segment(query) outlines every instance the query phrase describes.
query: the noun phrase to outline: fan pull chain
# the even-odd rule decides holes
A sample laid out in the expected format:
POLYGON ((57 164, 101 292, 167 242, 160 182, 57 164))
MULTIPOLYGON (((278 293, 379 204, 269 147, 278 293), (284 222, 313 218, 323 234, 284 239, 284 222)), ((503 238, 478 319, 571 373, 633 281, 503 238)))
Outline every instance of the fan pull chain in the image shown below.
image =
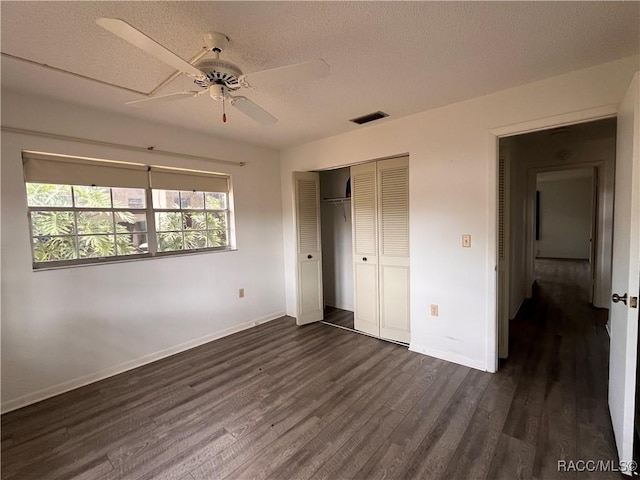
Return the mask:
POLYGON ((227 120, 225 108, 225 99, 223 95, 222 105, 223 109, 223 113, 222 117, 223 123, 226 123, 227 120))

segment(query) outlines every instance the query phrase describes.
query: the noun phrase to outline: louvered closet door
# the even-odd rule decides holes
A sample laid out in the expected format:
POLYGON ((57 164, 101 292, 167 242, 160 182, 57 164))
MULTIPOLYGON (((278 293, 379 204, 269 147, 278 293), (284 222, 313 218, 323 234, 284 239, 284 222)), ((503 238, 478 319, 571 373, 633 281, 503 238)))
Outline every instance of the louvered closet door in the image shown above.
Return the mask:
POLYGON ((409 297, 409 157, 378 161, 377 167, 378 187, 378 222, 380 313, 380 337, 410 343, 409 297))
POLYGON ((354 325, 356 329, 376 336, 380 334, 378 318, 378 286, 377 211, 376 200, 377 196, 376 163, 370 163, 351 167, 352 208, 354 265, 354 325))
POLYGON ((297 290, 298 294, 297 303, 297 324, 302 325, 323 320, 322 271, 319 188, 319 174, 314 172, 294 172, 296 219, 297 241, 298 248, 297 257, 297 290))

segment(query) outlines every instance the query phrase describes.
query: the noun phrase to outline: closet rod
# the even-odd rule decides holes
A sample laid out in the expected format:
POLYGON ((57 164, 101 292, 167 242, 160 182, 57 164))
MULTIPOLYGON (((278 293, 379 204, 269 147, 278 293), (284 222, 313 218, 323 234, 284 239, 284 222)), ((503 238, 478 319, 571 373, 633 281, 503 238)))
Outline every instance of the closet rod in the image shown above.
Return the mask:
POLYGON ((93 145, 109 147, 123 149, 137 152, 154 154, 164 156, 180 157, 185 159, 202 160, 210 162, 236 166, 245 166, 247 162, 240 162, 223 160, 201 156, 161 150, 157 150, 153 146, 147 147, 139 147, 135 146, 95 140, 78 137, 69 136, 39 131, 24 129, 8 126, 1 126, 1 131, 6 132, 49 138, 93 145))

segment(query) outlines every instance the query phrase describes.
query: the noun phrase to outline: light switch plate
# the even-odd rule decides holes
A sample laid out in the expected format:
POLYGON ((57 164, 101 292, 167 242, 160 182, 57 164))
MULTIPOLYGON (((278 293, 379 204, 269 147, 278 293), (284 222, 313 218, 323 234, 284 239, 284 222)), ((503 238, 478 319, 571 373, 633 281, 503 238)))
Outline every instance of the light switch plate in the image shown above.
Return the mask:
POLYGON ((431 304, 430 306, 430 310, 431 316, 437 317, 439 314, 438 309, 438 305, 434 304, 431 304))
POLYGON ((471 235, 469 234, 463 234, 462 237, 462 246, 466 248, 472 247, 471 246, 471 235))

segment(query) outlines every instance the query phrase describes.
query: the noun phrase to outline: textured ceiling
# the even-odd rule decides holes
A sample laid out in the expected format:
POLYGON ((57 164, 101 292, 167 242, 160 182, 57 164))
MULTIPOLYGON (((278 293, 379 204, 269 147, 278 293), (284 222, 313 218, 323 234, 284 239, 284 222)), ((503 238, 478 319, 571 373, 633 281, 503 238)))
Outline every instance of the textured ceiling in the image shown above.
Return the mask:
MULTIPOLYGON (((364 127, 352 125, 348 119, 381 109, 391 116, 377 123, 634 54, 639 53, 640 2, 150 2, 5 2, 1 3, 1 40, 3 88, 38 94, 276 148, 280 148, 364 127), (220 104, 203 97, 145 108, 127 107, 123 103, 143 96, 11 58, 16 56, 147 93, 173 72, 170 68, 95 25, 95 19, 102 16, 122 18, 184 58, 192 58, 203 47, 202 34, 220 30, 232 39, 222 57, 239 65, 247 73, 317 58, 325 59, 331 67, 330 77, 303 84, 249 91, 245 95, 279 118, 279 123, 263 128, 231 109, 228 122, 222 125, 220 104)), ((159 91, 159 95, 194 88, 185 76, 159 91)))

